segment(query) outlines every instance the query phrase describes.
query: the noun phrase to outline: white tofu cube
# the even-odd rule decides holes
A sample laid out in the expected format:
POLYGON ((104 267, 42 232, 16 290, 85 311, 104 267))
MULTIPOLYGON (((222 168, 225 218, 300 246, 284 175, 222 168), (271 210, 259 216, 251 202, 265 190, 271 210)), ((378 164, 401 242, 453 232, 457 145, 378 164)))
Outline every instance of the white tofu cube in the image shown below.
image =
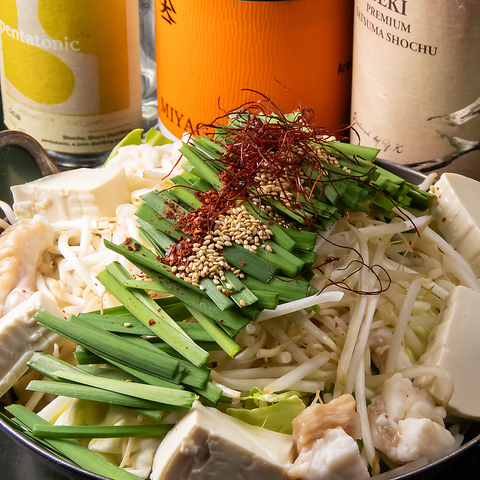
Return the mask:
POLYGON ((160 445, 155 455, 151 476, 151 480, 245 480, 281 480, 287 478, 285 470, 292 460, 293 444, 291 436, 250 425, 229 416, 215 409, 205 407, 197 403, 191 411, 169 432, 160 445))
MULTIPOLYGON (((419 363, 430 365, 437 365, 445 369, 452 377, 454 384, 454 390, 453 395, 449 403, 447 411, 452 414, 480 420, 480 376, 477 369, 480 364, 480 349, 478 345, 480 337, 480 294, 464 286, 458 286, 451 292, 446 301, 446 308, 442 318, 431 334, 428 348, 419 363)), ((417 380, 418 386, 424 387, 438 400, 442 399, 448 387, 443 379, 429 376, 417 380)))
POLYGON ((78 220, 87 215, 92 218, 115 217, 117 205, 130 202, 130 194, 126 176, 123 166, 114 168, 82 169, 67 171, 41 178, 32 182, 11 187, 14 199, 14 209, 18 219, 23 220, 30 219, 36 214, 41 215, 51 222, 78 220))
POLYGON ((432 213, 440 231, 448 242, 469 262, 476 275, 480 277, 480 182, 458 174, 450 173, 444 173, 439 180, 433 187, 436 198, 432 207, 432 213))

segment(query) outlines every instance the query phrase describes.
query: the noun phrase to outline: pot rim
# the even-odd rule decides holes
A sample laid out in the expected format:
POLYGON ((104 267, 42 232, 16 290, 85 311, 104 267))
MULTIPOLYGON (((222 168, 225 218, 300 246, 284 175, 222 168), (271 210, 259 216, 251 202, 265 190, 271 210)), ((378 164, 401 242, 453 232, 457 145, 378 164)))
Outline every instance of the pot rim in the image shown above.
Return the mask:
MULTIPOLYGON (((58 456, 32 440, 24 436, 12 426, 7 423, 4 419, 0 418, 0 428, 4 430, 18 445, 26 447, 28 452, 35 455, 64 474, 69 471, 83 475, 84 479, 105 480, 112 480, 107 477, 91 472, 80 467, 69 461, 58 456)), ((389 480, 404 480, 415 477, 421 474, 426 474, 447 463, 449 464, 472 452, 476 447, 480 447, 480 432, 477 435, 465 443, 461 445, 459 449, 446 456, 415 469, 396 476, 388 477, 389 480)), ((470 428, 476 426, 480 430, 480 422, 474 422, 470 428)))

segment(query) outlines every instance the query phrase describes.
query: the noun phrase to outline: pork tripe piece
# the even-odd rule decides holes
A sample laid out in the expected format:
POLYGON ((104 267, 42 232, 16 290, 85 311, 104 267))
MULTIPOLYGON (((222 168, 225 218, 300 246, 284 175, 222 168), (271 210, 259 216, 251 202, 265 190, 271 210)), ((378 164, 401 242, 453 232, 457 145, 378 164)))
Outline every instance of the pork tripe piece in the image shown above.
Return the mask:
POLYGON ((123 167, 116 168, 109 168, 91 169, 85 168, 67 171, 41 178, 29 183, 11 187, 14 200, 13 207, 18 220, 27 220, 38 214, 44 216, 48 221, 53 222, 80 220, 84 214, 93 219, 108 217, 115 217, 116 211, 118 205, 131 202, 126 175, 123 167))
POLYGON ((451 433, 444 428, 443 420, 446 415, 445 409, 436 405, 428 392, 415 387, 410 380, 397 373, 384 382, 380 395, 376 396, 368 407, 368 414, 371 427, 373 440, 375 447, 397 463, 401 464, 413 461, 423 457, 432 462, 454 451, 455 440, 451 433))
POLYGON ((0 237, 0 317, 12 310, 15 306, 27 299, 36 289, 36 272, 41 260, 43 252, 54 243, 54 234, 51 226, 41 217, 35 217, 29 222, 15 224, 4 231, 0 237))
POLYGON ((348 434, 356 439, 359 431, 357 414, 355 410, 355 398, 347 393, 336 398, 325 404, 321 403, 316 403, 309 406, 299 415, 292 421, 293 431, 293 437, 299 452, 305 449, 310 449, 316 440, 323 437, 327 430, 340 427, 348 434))
POLYGON ((355 440, 358 436, 359 431, 358 418, 355 408, 355 400, 352 395, 345 394, 325 404, 316 403, 309 406, 293 420, 293 435, 299 455, 288 470, 288 474, 291 479, 318 480, 334 480, 351 479, 362 480, 370 477, 367 468, 361 457, 359 449, 355 440))
MULTIPOLYGON (((447 410, 449 414, 480 420, 480 380, 477 369, 480 364, 480 350, 477 345, 480 337, 480 322, 478 317, 480 310, 480 294, 465 286, 456 286, 446 299, 445 308, 441 319, 430 335, 427 350, 421 358, 420 362, 427 365, 433 365, 441 367, 447 371, 453 380, 454 386, 453 394, 448 403, 447 410)), ((440 401, 449 393, 450 385, 443 377, 425 376, 417 380, 419 386, 429 391, 436 400, 440 401)))
POLYGON ((359 448, 355 440, 340 427, 325 430, 323 437, 314 441, 311 448, 306 448, 301 451, 295 462, 288 470, 288 474, 291 479, 314 480, 365 480, 370 478, 368 470, 360 455, 359 448))
POLYGON ((43 351, 59 338, 56 334, 38 325, 33 316, 40 311, 45 311, 58 317, 63 317, 62 312, 53 300, 41 292, 35 292, 26 300, 18 305, 0 320, 0 397, 7 392, 28 369, 26 363, 35 351, 43 351))
MULTIPOLYGON (((382 374, 385 372, 386 364, 390 347, 394 332, 394 330, 384 326, 377 329, 371 332, 368 343, 371 353, 372 361, 382 374)), ((407 368, 412 367, 412 363, 402 347, 401 348, 395 364, 395 370, 401 370, 407 368)))
POLYGON ((227 415, 214 408, 204 407, 197 401, 192 409, 166 436, 156 452, 150 480, 246 480, 282 480, 286 478, 285 470, 291 461, 293 445, 292 436, 275 432, 259 427, 250 425, 227 415))

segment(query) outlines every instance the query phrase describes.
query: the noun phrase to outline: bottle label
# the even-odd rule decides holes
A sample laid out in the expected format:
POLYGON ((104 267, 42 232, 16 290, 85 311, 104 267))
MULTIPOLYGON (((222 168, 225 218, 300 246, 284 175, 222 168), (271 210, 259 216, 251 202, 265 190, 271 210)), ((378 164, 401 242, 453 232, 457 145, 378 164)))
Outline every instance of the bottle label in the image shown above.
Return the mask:
POLYGON ((351 136, 352 143, 360 143, 380 149, 379 158, 405 164, 424 162, 454 154, 468 146, 468 142, 480 141, 480 3, 447 1, 429 2, 406 0, 356 0, 354 20, 354 58, 351 121, 357 133, 351 136))
POLYGON ((45 148, 66 153, 91 153, 109 150, 132 129, 141 126, 141 86, 139 57, 138 2, 130 0, 3 0, 0 14, 2 91, 4 107, 5 124, 10 128, 27 132, 36 138, 45 148))
POLYGON ((353 0, 240 1, 236 0, 206 0, 193 2, 188 0, 156 0, 157 89, 159 117, 164 127, 177 137, 196 129, 200 122, 211 122, 226 111, 238 107, 245 102, 259 100, 261 95, 244 90, 251 89, 265 95, 284 112, 290 112, 300 107, 312 107, 317 125, 336 128, 349 122, 352 46, 353 0))

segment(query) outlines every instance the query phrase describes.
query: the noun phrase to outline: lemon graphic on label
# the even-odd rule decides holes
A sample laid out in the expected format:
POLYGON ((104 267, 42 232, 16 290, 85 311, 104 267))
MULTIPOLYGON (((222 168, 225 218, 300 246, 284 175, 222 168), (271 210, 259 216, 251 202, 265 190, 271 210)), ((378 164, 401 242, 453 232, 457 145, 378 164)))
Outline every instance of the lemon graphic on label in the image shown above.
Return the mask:
POLYGON ((22 95, 38 103, 52 105, 64 103, 72 95, 75 85, 75 79, 72 71, 60 58, 36 45, 39 41, 37 37, 25 33, 19 29, 18 22, 16 2, 11 0, 4 0, 2 6, 2 19, 5 24, 10 26, 10 36, 6 31, 2 33, 3 58, 6 77, 13 87, 22 95))
POLYGON ((129 131, 142 126, 142 93, 140 59, 139 12, 137 0, 0 0, 0 75, 5 125, 9 128, 27 132, 39 141, 45 148, 57 152, 80 154, 95 153, 110 150, 129 131))
POLYGON ((57 57, 37 47, 6 39, 16 45, 7 46, 4 57, 5 71, 11 84, 22 94, 35 102, 51 105, 64 103, 73 93, 75 82, 73 73, 69 67, 57 57))
POLYGON ((84 0, 1 0, 2 6, 0 16, 6 85, 5 93, 20 103, 39 111, 59 114, 78 115, 105 115, 129 109, 131 104, 129 54, 127 35, 127 3, 117 0, 84 0))
POLYGON ((70 53, 72 60, 76 58, 89 59, 91 63, 88 69, 84 67, 80 73, 82 79, 95 76, 95 80, 90 82, 98 87, 98 113, 106 114, 127 109, 130 105, 128 57, 128 49, 126 32, 127 12, 126 4, 117 0, 102 0, 99 7, 99 0, 38 0, 37 12, 39 21, 46 34, 55 41, 63 42, 63 50, 70 53), (95 10, 95 15, 90 14, 95 10))

